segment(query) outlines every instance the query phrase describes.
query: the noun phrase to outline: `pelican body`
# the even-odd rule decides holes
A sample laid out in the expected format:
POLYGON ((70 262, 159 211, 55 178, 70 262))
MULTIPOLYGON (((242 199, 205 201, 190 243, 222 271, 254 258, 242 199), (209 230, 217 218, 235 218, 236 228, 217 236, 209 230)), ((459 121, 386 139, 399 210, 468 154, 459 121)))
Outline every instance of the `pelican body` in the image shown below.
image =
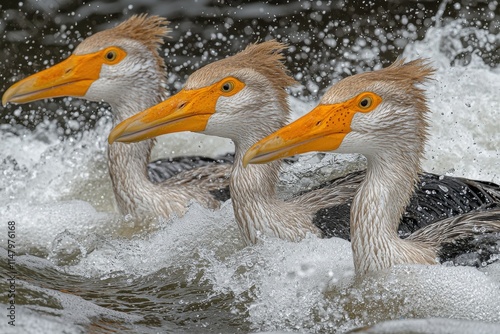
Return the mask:
POLYGON ((397 264, 417 263, 422 264, 437 264, 441 245, 485 232, 500 232, 500 209, 496 207, 481 212, 475 211, 438 221, 418 230, 405 239, 398 237, 398 225, 418 181, 428 128, 427 115, 429 111, 424 91, 418 86, 429 79, 434 71, 426 61, 420 59, 406 63, 400 59, 389 67, 378 71, 354 75, 336 83, 322 98, 319 105, 308 114, 257 142, 244 155, 244 164, 267 163, 286 156, 312 151, 324 151, 346 153, 360 153, 366 156, 368 165, 365 178, 356 192, 351 207, 350 232, 356 273, 362 274, 387 268, 397 264))
MULTIPOLYGON (((22 80, 10 87, 3 95, 2 103, 25 103, 41 99, 68 96, 77 97, 93 101, 105 101, 111 106, 114 125, 140 111, 158 103, 167 97, 164 59, 159 55, 159 50, 169 32, 167 19, 156 16, 139 15, 133 17, 113 28, 97 33, 80 43, 69 58, 47 69, 22 80)), ((108 147, 108 167, 118 208, 123 215, 131 215, 135 217, 154 216, 168 217, 174 213, 179 216, 184 213, 190 201, 194 200, 210 208, 218 208, 220 201, 228 198, 228 186, 231 158, 222 158, 221 163, 213 159, 196 157, 167 159, 150 164, 150 156, 155 140, 148 140, 130 145, 118 143, 108 147)))
MULTIPOLYGON (((280 163, 275 161, 265 165, 249 165, 245 168, 244 153, 260 139, 283 127, 288 122, 289 110, 285 88, 296 83, 286 72, 282 62, 282 51, 286 46, 274 40, 262 43, 250 45, 243 51, 233 56, 207 65, 192 74, 181 91, 163 102, 128 119, 116 126, 110 134, 109 141, 132 142, 148 139, 162 134, 183 131, 194 131, 229 138, 235 143, 235 157, 230 179, 230 188, 235 217, 246 243, 255 243, 260 235, 273 236, 292 241, 298 241, 308 233, 320 236, 338 236, 349 238, 349 206, 356 190, 364 178, 364 173, 356 173, 334 181, 325 187, 301 194, 287 201, 281 200, 276 192, 280 163), (326 224, 332 221, 337 216, 335 224, 326 224)), ((426 218, 446 214, 447 209, 437 210, 438 214, 415 207, 408 210, 408 215, 416 219, 403 222, 405 230, 413 231, 430 222, 426 218)), ((417 193, 415 203, 426 203, 429 195, 422 191, 417 193)), ((436 176, 430 183, 440 182, 436 176)))

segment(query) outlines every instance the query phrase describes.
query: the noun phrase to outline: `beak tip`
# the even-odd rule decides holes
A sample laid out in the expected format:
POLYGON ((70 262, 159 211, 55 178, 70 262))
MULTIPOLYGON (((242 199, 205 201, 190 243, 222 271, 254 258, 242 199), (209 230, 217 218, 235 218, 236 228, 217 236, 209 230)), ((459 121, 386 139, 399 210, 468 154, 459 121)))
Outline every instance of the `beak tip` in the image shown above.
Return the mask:
POLYGON ((110 145, 116 142, 131 142, 128 140, 124 140, 128 137, 126 135, 129 128, 131 118, 128 119, 115 126, 111 131, 108 136, 108 144, 110 145))
POLYGON ((116 135, 115 137, 112 133, 108 136, 108 144, 110 145, 114 143, 116 139, 116 135))
POLYGON ((4 107, 11 101, 9 101, 11 97, 11 94, 9 94, 9 90, 7 90, 2 97, 2 106, 4 107))
POLYGON ((251 161, 253 157, 253 155, 248 153, 248 151, 243 158, 242 163, 243 167, 246 168, 251 161))

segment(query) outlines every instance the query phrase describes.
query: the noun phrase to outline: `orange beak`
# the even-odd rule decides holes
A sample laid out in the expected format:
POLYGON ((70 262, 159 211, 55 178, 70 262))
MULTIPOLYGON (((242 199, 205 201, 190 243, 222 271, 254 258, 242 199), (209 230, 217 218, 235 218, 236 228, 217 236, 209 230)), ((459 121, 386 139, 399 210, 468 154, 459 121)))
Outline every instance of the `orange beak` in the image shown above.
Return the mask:
POLYGON ((15 103, 25 103, 47 98, 52 98, 66 96, 83 97, 93 82, 99 78, 100 73, 103 62, 102 52, 82 55, 72 55, 65 60, 47 69, 32 75, 12 85, 4 94, 2 98, 2 104, 5 105, 10 102, 15 103))
POLYGON ((294 122, 286 126, 256 143, 247 151, 243 159, 243 165, 245 166, 250 163, 255 164, 266 163, 278 159, 302 153, 314 151, 322 151, 326 152, 335 150, 339 148, 346 135, 351 131, 351 123, 354 116, 357 112, 365 112, 373 110, 382 100, 377 96, 373 94, 374 102, 370 109, 366 111, 362 111, 357 108, 358 98, 354 98, 342 103, 327 105, 321 104, 305 115, 294 122))
POLYGON ((215 107, 217 100, 216 95, 211 94, 211 86, 195 90, 182 90, 175 95, 162 102, 127 119, 116 126, 111 132, 107 140, 111 144, 116 141, 123 142, 135 142, 155 137, 164 134, 185 131, 199 132, 204 130, 209 118, 215 111, 215 107))
MULTIPOLYGON (((135 142, 155 137, 164 134, 186 131, 200 132, 205 130, 208 120, 216 111, 216 105, 219 98, 222 94, 220 88, 222 81, 209 86, 197 89, 187 90, 183 89, 180 92, 155 106, 143 111, 136 115, 127 119, 116 126, 111 132, 107 140, 111 144, 116 141, 123 142, 135 142)), ((236 93, 244 87, 244 83, 234 80, 234 90, 232 94, 236 93)))

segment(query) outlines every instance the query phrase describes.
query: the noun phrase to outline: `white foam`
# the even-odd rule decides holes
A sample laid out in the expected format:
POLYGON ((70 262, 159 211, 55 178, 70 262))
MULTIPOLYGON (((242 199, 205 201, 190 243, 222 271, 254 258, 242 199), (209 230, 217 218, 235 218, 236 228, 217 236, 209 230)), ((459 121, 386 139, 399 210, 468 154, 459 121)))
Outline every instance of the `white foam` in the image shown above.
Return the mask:
POLYGON ((477 334, 487 334, 499 332, 500 328, 499 324, 476 321, 452 319, 440 318, 429 318, 425 319, 410 319, 394 320, 381 323, 369 328, 357 329, 355 333, 376 334, 411 333, 414 334, 426 334, 430 333, 437 334, 468 334, 472 333, 477 334))
POLYGON ((110 195, 112 191, 106 164, 105 138, 102 129, 109 127, 103 120, 95 131, 84 132, 79 140, 72 138, 62 141, 58 139, 57 130, 53 123, 40 124, 34 132, 4 128, 0 135, 3 144, 3 148, 0 153, 0 170, 5 177, 0 180, 0 202, 7 203, 14 200, 19 200, 27 204, 36 203, 45 203, 65 199, 81 199, 86 200, 99 208, 112 209, 113 202, 103 200, 110 195))
MULTIPOLYGON (((472 28, 461 30, 462 21, 454 21, 444 27, 429 28, 424 41, 418 41, 406 47, 403 56, 412 59, 419 57, 428 57, 437 69, 435 80, 426 85, 430 100, 431 116, 430 139, 426 148, 425 170, 443 174, 500 182, 500 133, 497 129, 500 116, 500 72, 485 65, 481 58, 472 53, 471 61, 467 66, 451 65, 452 57, 461 51, 460 31, 465 35, 470 34, 472 28)), ((479 29, 473 29, 479 40, 489 38, 488 34, 479 29)))
POLYGON ((498 277, 467 267, 425 266, 418 265, 398 266, 387 271, 366 277, 360 282, 354 281, 351 248, 347 241, 336 239, 319 240, 315 237, 310 237, 299 243, 290 243, 275 239, 266 239, 260 244, 242 249, 230 257, 219 259, 215 256, 211 256, 210 265, 203 274, 214 286, 215 291, 226 292, 231 291, 236 297, 246 301, 247 312, 255 330, 266 331, 306 329, 318 332, 343 331, 389 319, 437 317, 486 321, 500 321, 500 307, 497 302, 500 297, 498 277), (252 290, 252 298, 249 304, 245 294, 252 290))
POLYGON ((244 246, 237 229, 230 201, 228 201, 217 211, 206 209, 195 202, 182 218, 174 218, 168 221, 159 222, 157 231, 153 233, 139 234, 134 237, 130 238, 108 236, 101 239, 98 247, 81 260, 77 266, 66 266, 65 270, 70 273, 88 277, 102 277, 118 272, 130 275, 144 276, 157 271, 161 268, 192 266, 197 267, 197 261, 198 253, 203 252, 207 249, 223 254, 228 254, 244 246))

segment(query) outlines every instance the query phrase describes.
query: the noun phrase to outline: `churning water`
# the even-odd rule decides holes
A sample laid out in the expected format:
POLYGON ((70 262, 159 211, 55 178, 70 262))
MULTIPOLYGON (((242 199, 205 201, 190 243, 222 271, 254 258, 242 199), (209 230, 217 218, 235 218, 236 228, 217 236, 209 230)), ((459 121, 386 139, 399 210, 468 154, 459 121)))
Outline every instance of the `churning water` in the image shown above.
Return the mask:
MULTIPOLYGON (((237 229, 230 202, 225 202, 220 210, 211 211, 193 203, 185 217, 137 222, 117 214, 106 164, 106 140, 111 126, 107 107, 69 98, 4 108, 0 136, 0 305, 0 333, 110 333, 295 331, 302 332, 340 332, 393 319, 398 321, 381 325, 379 332, 397 332, 399 328, 413 328, 415 332, 466 332, 471 328, 478 332, 500 331, 492 322, 500 322, 500 264, 496 262, 481 268, 441 266, 399 266, 359 281, 354 280, 350 245, 346 240, 308 238, 297 244, 265 237, 258 245, 245 247, 237 229), (16 327, 8 325, 8 221, 16 221, 16 327), (407 318, 454 318, 415 323, 407 318)), ((387 15, 380 11, 347 14, 359 20, 331 19, 332 12, 343 10, 337 2, 291 2, 285 6, 252 2, 232 7, 221 1, 216 7, 208 1, 196 1, 189 5, 177 3, 125 1, 109 4, 95 1, 75 8, 73 15, 57 7, 35 8, 37 1, 6 9, 2 15, 5 23, 16 19, 20 26, 27 7, 40 11, 33 24, 48 16, 50 22, 66 26, 64 33, 27 42, 35 49, 25 59, 5 54, 3 92, 14 80, 45 67, 47 60, 60 61, 55 45, 65 53, 73 42, 53 42, 80 38, 83 22, 106 22, 114 16, 145 11, 169 17, 177 31, 165 49, 173 92, 181 86, 186 74, 203 64, 234 52, 247 41, 270 36, 285 38, 293 46, 288 59, 293 75, 304 84, 289 99, 296 118, 311 109, 327 86, 345 74, 378 68, 401 53, 405 58, 428 57, 437 69, 435 80, 426 85, 430 102, 432 127, 424 167, 427 171, 500 182, 500 131, 500 75, 498 51, 500 43, 497 2, 488 3, 489 11, 479 11, 476 24, 461 16, 443 18, 449 13, 422 9, 413 2, 400 2, 399 12, 406 10, 409 14, 387 15), (289 26, 281 22, 288 16, 299 17, 302 10, 308 15, 289 26), (399 28, 389 30, 383 25, 394 18, 399 28), (206 25, 207 35, 192 33, 201 29, 192 22, 206 25), (234 26, 244 32, 239 36, 228 30, 234 26), (186 42, 195 34, 199 44, 186 42), (52 53, 43 53, 45 43, 52 53), (418 10, 423 13, 418 25, 418 10), (376 17, 380 24, 370 23, 376 17)), ((282 187, 307 187, 328 174, 347 172, 364 164, 359 156, 306 155, 282 173, 282 187)), ((231 142, 206 137, 181 134, 163 137, 155 152, 156 157, 189 153, 218 154, 232 150, 231 142)), ((3 29, 4 45, 17 40, 19 51, 32 25, 19 29, 3 29)), ((459 13, 465 5, 444 2, 441 7, 459 13)))

